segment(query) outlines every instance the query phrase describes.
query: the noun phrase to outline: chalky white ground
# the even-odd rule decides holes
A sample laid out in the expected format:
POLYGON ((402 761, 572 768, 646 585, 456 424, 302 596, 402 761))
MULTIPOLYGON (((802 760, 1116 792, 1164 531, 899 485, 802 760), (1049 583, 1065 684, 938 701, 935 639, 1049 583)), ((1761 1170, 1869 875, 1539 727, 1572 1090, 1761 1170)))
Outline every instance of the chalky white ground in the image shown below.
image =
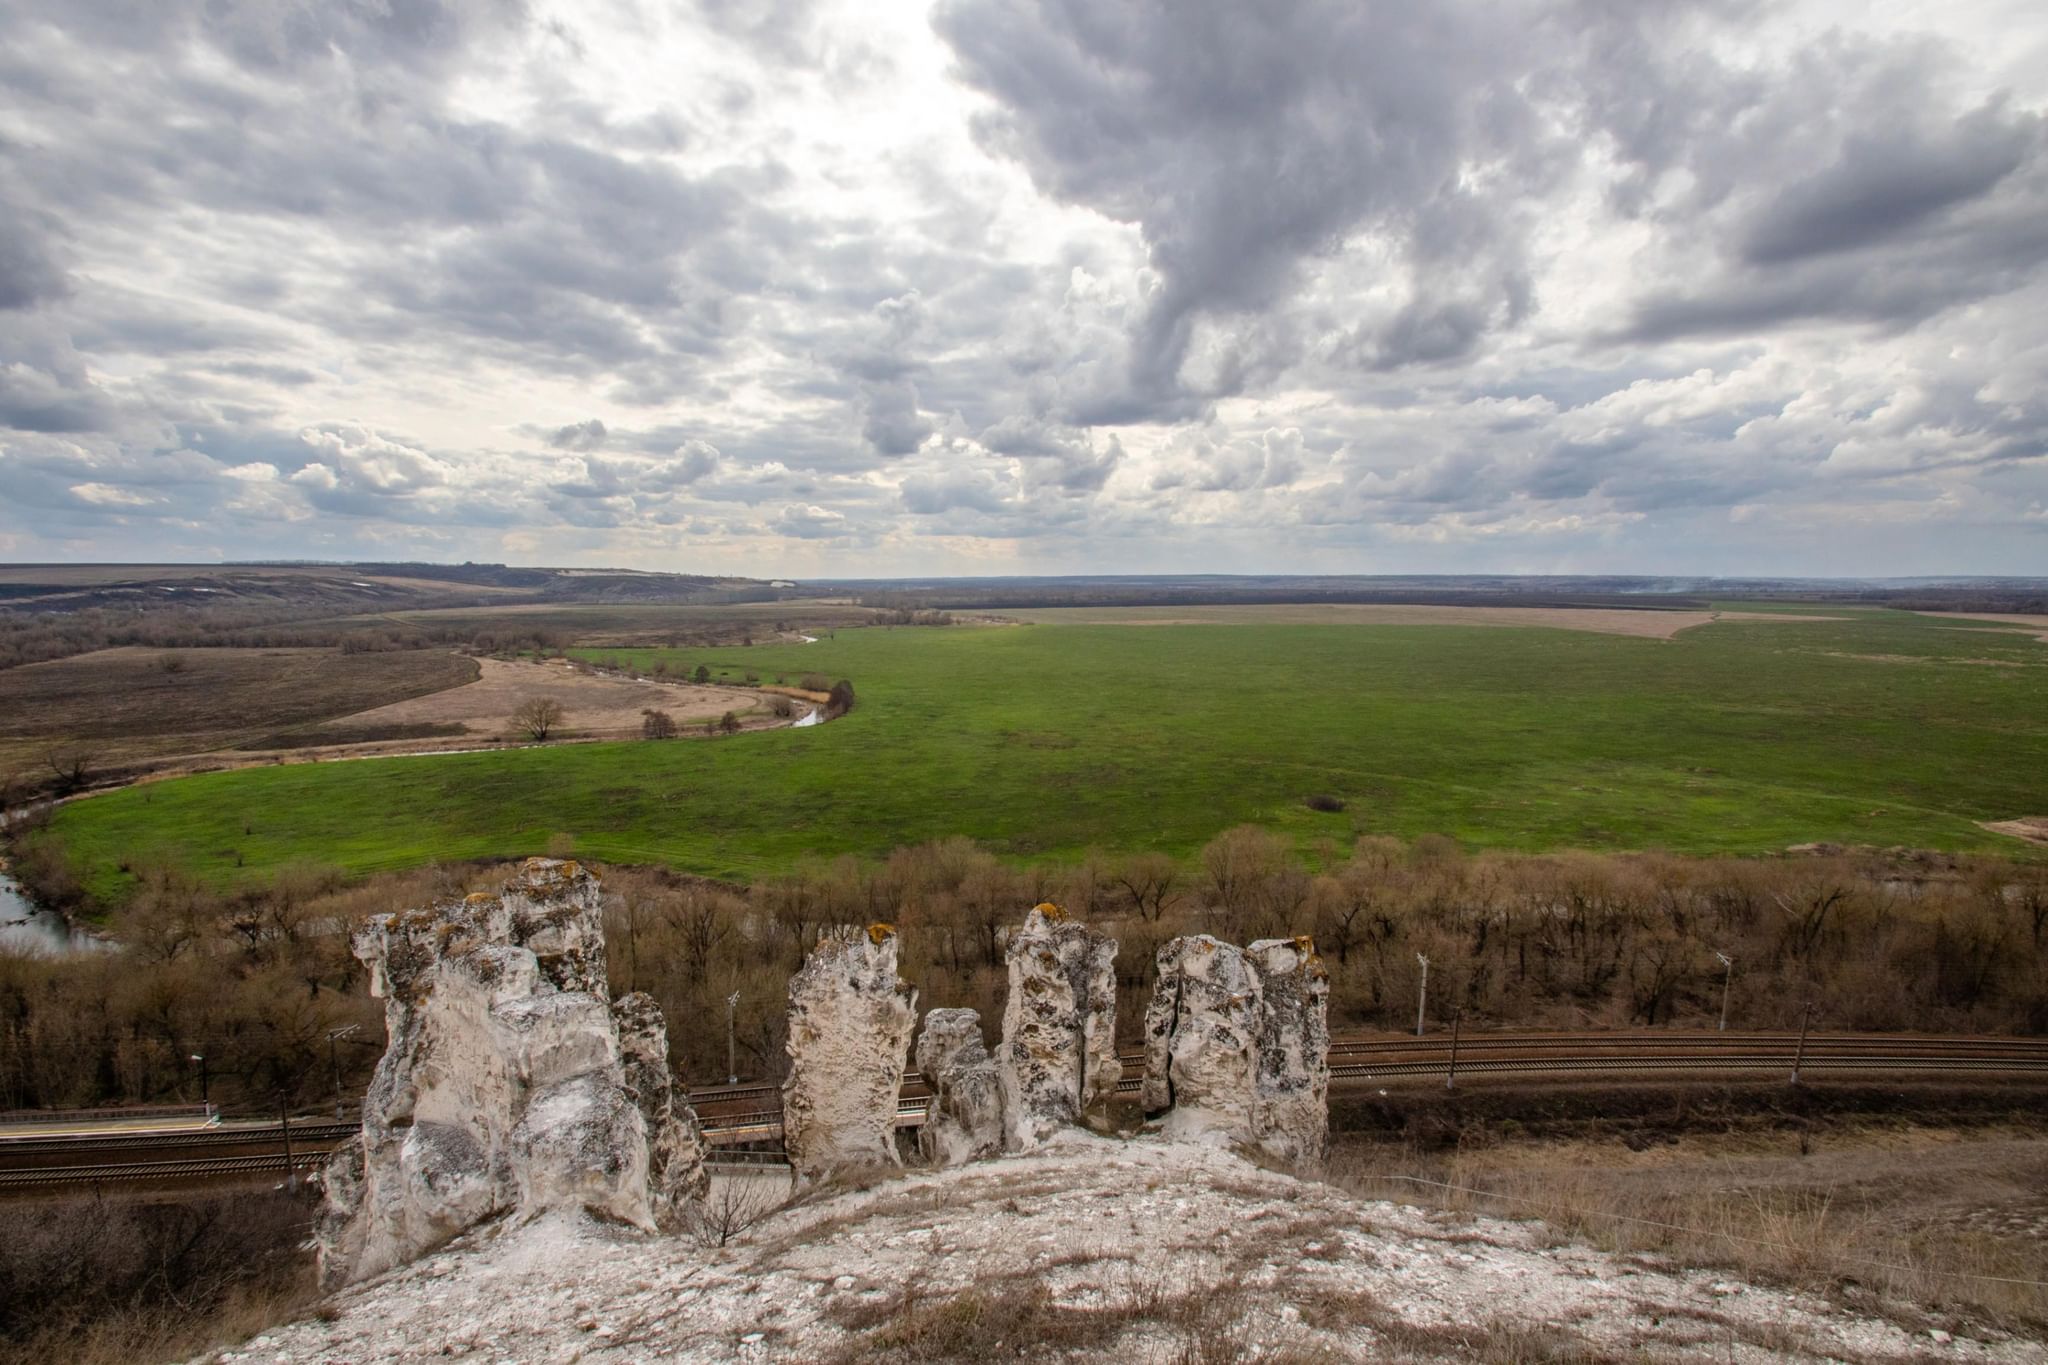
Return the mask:
MULTIPOLYGON (((1457 1333, 1513 1326, 1564 1331, 1595 1351, 1657 1360, 2048 1360, 2041 1343, 1947 1332, 1848 1311, 1823 1299, 1573 1246, 1556 1247, 1541 1225, 1447 1216, 1352 1198, 1197 1145, 1111 1141, 1068 1131, 1033 1155, 887 1179, 869 1189, 809 1200, 775 1215, 723 1250, 606 1227, 569 1213, 477 1230, 436 1254, 332 1297, 318 1318, 274 1330, 221 1357, 232 1362, 360 1362, 470 1356, 495 1362, 804 1360, 857 1349, 861 1337, 835 1322, 895 1303, 910 1286, 926 1299, 1034 1276, 1060 1305, 1091 1310, 1211 1289, 1238 1294, 1246 1320, 1238 1343, 1252 1357, 1321 1348, 1341 1358, 1417 1358, 1415 1337, 1389 1342, 1361 1320, 1445 1330, 1443 1354, 1455 1357, 1457 1333)), ((1172 1358, 1173 1330, 1137 1322, 1109 1358, 1172 1358)), ((987 1355, 1016 1358, 1021 1342, 989 1342, 987 1355)))

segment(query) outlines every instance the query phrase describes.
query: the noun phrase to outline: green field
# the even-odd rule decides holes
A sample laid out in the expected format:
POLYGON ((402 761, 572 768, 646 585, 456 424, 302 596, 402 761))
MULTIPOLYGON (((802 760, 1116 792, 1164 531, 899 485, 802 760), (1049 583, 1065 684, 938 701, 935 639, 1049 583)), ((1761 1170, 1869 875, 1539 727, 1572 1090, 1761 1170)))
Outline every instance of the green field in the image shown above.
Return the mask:
POLYGON ((1089 848, 1189 853, 1230 825, 1254 821, 1308 842, 1367 833, 1450 835, 1468 847, 1764 852, 1807 840, 2028 853, 2028 846, 1978 828, 1976 821, 2048 814, 2048 647, 2028 632, 1881 611, 1837 621, 1712 624, 1665 642, 1550 629, 1303 625, 1081 626, 843 630, 820 644, 709 650, 591 650, 591 657, 853 679, 860 705, 825 727, 699 739, 248 769, 133 788, 65 806, 53 824, 99 896, 119 898, 125 862, 168 857, 221 882, 251 878, 299 858, 366 872, 447 859, 530 854, 565 832, 582 855, 740 878, 775 873, 808 854, 882 854, 898 844, 963 834, 1008 857, 1074 857, 1089 848), (1341 814, 1314 813, 1303 799, 1323 792, 1349 803, 1341 814))

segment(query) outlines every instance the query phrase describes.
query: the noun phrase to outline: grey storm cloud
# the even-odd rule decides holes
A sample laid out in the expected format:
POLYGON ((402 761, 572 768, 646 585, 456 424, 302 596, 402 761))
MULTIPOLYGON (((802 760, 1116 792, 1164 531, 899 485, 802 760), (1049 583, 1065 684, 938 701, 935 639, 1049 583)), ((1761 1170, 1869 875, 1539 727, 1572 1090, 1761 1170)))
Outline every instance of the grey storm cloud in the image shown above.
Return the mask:
POLYGON ((604 445, 608 429, 601 420, 593 418, 582 422, 565 425, 556 429, 546 437, 546 443, 553 448, 567 450, 591 450, 604 445))
POLYGON ((1580 568, 1891 570, 1903 537, 1965 569, 2039 569, 2048 520, 2048 75, 2010 58, 2048 40, 2048 19, 1966 0, 1907 22, 1839 0, 1444 0, 951 1, 857 12, 792 0, 407 0, 13 0, 0 30, 0 555, 420 554, 679 566, 681 539, 707 570, 768 573, 1213 568, 1218 545, 1271 569, 1580 568))

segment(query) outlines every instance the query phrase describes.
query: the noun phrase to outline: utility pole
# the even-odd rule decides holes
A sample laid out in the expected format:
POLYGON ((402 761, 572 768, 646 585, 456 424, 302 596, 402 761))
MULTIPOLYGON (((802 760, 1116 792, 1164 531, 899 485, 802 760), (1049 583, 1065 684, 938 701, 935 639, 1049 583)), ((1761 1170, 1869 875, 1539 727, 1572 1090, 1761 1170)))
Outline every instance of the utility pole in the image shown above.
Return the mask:
POLYGON ((209 1088, 209 1078, 206 1055, 200 1054, 191 1054, 189 1060, 199 1064, 201 1070, 202 1092, 202 1102, 210 1117, 211 1111, 209 1088))
POLYGON ((1800 1074, 1813 1008, 1812 1002, 1808 1001, 1804 1008, 1800 1036, 1790 1077, 1790 1084, 1796 1086, 1800 1084, 1800 1074))
POLYGON ((1719 1022, 1719 1031, 1725 1032, 1727 1021, 1730 986, 1732 986, 1732 959, 1717 950, 1714 954, 1724 966, 1724 989, 1719 1022))
POLYGON ((297 1177, 292 1155, 287 1102, 285 1093, 281 1090, 277 1093, 280 1112, 280 1128, 284 1151, 284 1160, 286 1175, 286 1189, 295 1191, 297 1187, 297 1177))
POLYGON ((1456 1067, 1457 1063, 1462 1019, 1462 1008, 1454 1012, 1454 1026, 1451 1052, 1446 1081, 1446 1090, 1454 1089, 1456 1067))
POLYGON ((736 1008, 740 998, 740 993, 736 991, 727 996, 728 1016, 728 1084, 737 1084, 736 1057, 736 1008))
POLYGON ((355 1023, 344 1027, 327 1031, 326 1037, 330 1047, 330 1059, 334 1088, 335 1116, 337 1122, 343 1121, 345 1114, 341 1074, 338 1061, 338 1041, 357 1032, 360 1026, 355 1023))
POLYGON ((1425 1013, 1429 963, 1428 957, 1418 952, 1416 955, 1421 969, 1420 981, 1418 993, 1418 1009, 1415 1033, 1417 1037, 1423 1036, 1425 1013))

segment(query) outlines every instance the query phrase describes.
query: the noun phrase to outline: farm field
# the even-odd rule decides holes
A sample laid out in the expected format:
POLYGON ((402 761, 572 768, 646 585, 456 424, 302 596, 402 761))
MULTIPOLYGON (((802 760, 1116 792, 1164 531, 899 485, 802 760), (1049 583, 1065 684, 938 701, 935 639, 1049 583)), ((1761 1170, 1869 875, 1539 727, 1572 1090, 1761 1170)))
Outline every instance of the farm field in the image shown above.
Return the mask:
POLYGON ((0 773, 40 771, 52 749, 83 749, 93 754, 95 768, 169 755, 191 754, 255 744, 301 726, 467 684, 478 677, 478 663, 437 649, 350 654, 327 648, 221 649, 167 649, 127 648, 105 650, 0 671, 0 773))
POLYGON ((1191 854, 1223 828, 1254 821, 1310 847, 1367 833, 1450 835, 1468 848, 1662 848, 1691 853, 1762 853, 1813 840, 2027 854, 2030 846, 1978 823, 2048 813, 2048 649, 2028 629, 1866 610, 1795 622, 1722 620, 1661 640, 1553 629, 1411 625, 1063 625, 842 630, 820 643, 717 649, 584 651, 631 665, 849 677, 859 695, 855 712, 826 726, 684 742, 642 742, 244 770, 136 787, 66 805, 52 823, 96 895, 117 900, 134 861, 168 857, 217 882, 243 881, 306 858, 358 872, 536 851, 567 834, 581 855, 743 879, 775 874, 808 855, 880 855, 900 844, 963 834, 1008 857, 1077 857, 1090 848, 1191 854), (1342 811, 1309 810, 1310 795, 1338 797, 1342 811))

